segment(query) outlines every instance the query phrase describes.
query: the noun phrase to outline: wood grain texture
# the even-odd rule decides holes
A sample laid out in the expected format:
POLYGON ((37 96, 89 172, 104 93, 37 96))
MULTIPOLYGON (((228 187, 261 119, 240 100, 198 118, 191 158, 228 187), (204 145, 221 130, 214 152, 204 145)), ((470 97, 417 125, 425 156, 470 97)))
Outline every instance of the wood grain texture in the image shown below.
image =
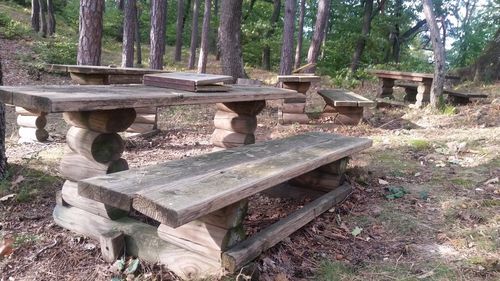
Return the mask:
POLYGON ((292 124, 296 123, 301 124, 308 124, 309 122, 309 117, 304 113, 290 113, 279 111, 278 113, 279 123, 284 125, 288 124, 292 124))
POLYGON ((374 102, 366 98, 351 91, 340 89, 330 89, 326 90, 318 90, 318 94, 322 96, 327 104, 333 106, 352 106, 354 107, 371 106, 376 104, 374 102))
POLYGON ((131 108, 126 108, 122 109, 108 110, 84 111, 63 112, 63 119, 70 125, 103 133, 112 133, 125 131, 134 121, 136 117, 135 109, 131 108))
POLYGON ((318 76, 312 75, 278 75, 277 77, 279 82, 318 82, 322 79, 318 76))
POLYGON ((196 86, 199 85, 210 85, 216 83, 228 82, 233 80, 232 76, 199 73, 177 72, 172 73, 150 74, 144 75, 144 82, 154 81, 159 82, 166 84, 179 84, 196 86))
POLYGON ((301 96, 294 91, 269 87, 263 87, 234 85, 228 92, 211 92, 202 94, 178 90, 137 85, 82 86, 76 85, 68 85, 64 86, 28 86, 18 87, 0 86, 0 102, 47 112, 89 111, 96 110, 106 110, 124 108, 149 107, 156 106, 156 107, 176 105, 195 104, 210 104, 222 102, 249 102, 279 99, 287 97, 292 98, 301 96))
POLYGON ((305 113, 305 103, 284 103, 282 107, 282 112, 287 113, 305 113))
POLYGON ((26 127, 42 129, 45 127, 47 123, 47 119, 45 115, 43 116, 18 115, 16 120, 18 125, 22 127, 26 127))
POLYGON ((78 181, 83 179, 116 172, 126 170, 128 169, 127 161, 121 158, 117 160, 106 163, 100 163, 90 160, 83 156, 76 153, 71 152, 67 152, 61 160, 59 168, 61 175, 65 178, 74 181, 78 181))
POLYGON ((265 143, 250 145, 158 165, 84 180, 79 183, 79 193, 83 196, 121 208, 133 208, 146 215, 172 227, 176 227, 203 216, 266 189, 327 164, 348 156, 371 146, 371 140, 323 133, 310 133, 305 135, 295 136, 287 139, 270 141, 265 143))
POLYGON ((125 147, 124 142, 118 134, 114 133, 101 133, 77 127, 71 126, 66 135, 66 143, 71 149, 73 151, 91 160, 101 163, 106 163, 120 159, 125 147))
POLYGON ((99 240, 101 249, 101 253, 103 258, 106 262, 113 263, 122 256, 125 250, 125 238, 123 232, 119 231, 111 230, 100 235, 99 240))
POLYGON ((254 134, 240 133, 228 130, 216 128, 213 133, 211 137, 211 143, 219 147, 227 148, 231 148, 250 144, 255 143, 255 138, 254 134))
POLYGON ((257 127, 257 119, 255 116, 245 115, 241 115, 236 113, 221 111, 217 111, 214 117, 214 124, 215 128, 227 130, 243 134, 253 134, 257 127))
POLYGON ((272 247, 285 238, 302 227, 321 214, 342 201, 353 191, 349 185, 342 185, 334 190, 309 203, 299 210, 282 219, 276 223, 268 227, 223 253, 222 258, 222 265, 230 272, 234 272, 242 266, 259 256, 264 251, 272 247))
POLYGON ((218 110, 227 112, 231 112, 244 115, 256 115, 262 111, 265 107, 267 103, 263 100, 259 100, 261 101, 241 102, 233 102, 217 103, 216 106, 218 110))

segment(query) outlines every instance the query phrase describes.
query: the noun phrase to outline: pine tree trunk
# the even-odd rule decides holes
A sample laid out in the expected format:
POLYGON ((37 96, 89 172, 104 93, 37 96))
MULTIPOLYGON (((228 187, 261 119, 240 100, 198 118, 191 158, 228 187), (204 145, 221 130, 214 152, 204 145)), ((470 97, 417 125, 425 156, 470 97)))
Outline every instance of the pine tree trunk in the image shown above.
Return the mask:
POLYGON ((188 64, 188 68, 190 69, 194 69, 195 65, 196 57, 196 52, 198 44, 198 20, 199 12, 200 0, 195 0, 193 5, 192 24, 191 39, 190 50, 190 54, 188 64))
POLYGON ((434 56, 434 62, 435 66, 434 71, 434 76, 430 96, 430 103, 432 107, 437 108, 440 106, 441 99, 445 77, 445 54, 443 45, 440 37, 440 33, 433 10, 433 5, 432 0, 422 0, 423 4, 423 11, 426 18, 430 33, 431 40, 433 48, 434 56))
POLYGON ((294 34, 295 11, 296 7, 296 0, 285 0, 285 12, 284 25, 282 47, 281 53, 280 68, 280 75, 290 75, 292 71, 293 61, 294 34))
POLYGON ((151 18, 150 45, 150 51, 149 64, 150 68, 155 69, 163 69, 163 56, 165 52, 165 40, 166 18, 166 0, 151 0, 151 10, 150 14, 151 18))
POLYGON ((219 0, 214 0, 214 13, 219 19, 219 25, 217 28, 217 33, 215 41, 215 48, 216 58, 215 56, 216 61, 220 61, 221 52, 220 49, 220 23, 219 0))
MULTIPOLYGON (((5 104, 2 102, 0 102, 0 179, 4 179, 6 175, 7 169, 7 159, 5 151, 5 129, 6 125, 5 114, 5 104)), ((0 86, 3 85, 3 73, 2 68, 1 57, 0 59, 0 86)))
POLYGON ((243 0, 221 0, 220 32, 221 62, 222 70, 223 74, 228 75, 233 77, 233 83, 235 83, 238 78, 244 78, 246 77, 243 66, 243 61, 241 45, 241 30, 242 8, 242 4, 243 0))
MULTIPOLYGON (((270 21, 270 28, 266 34, 266 39, 270 40, 270 37, 274 34, 277 21, 278 21, 280 15, 281 5, 281 0, 274 0, 273 8, 273 12, 270 21)), ((270 47, 267 43, 263 46, 262 57, 262 68, 266 70, 271 70, 271 51, 270 47)))
POLYGON ((201 73, 206 73, 206 68, 208 55, 209 41, 210 28, 211 8, 211 0, 205 0, 204 16, 203 21, 202 30, 202 34, 200 48, 200 52, 198 64, 198 72, 201 73))
POLYGON ((174 58, 175 61, 181 61, 182 42, 183 28, 184 7, 184 1, 182 0, 178 0, 177 11, 176 35, 176 40, 174 58))
MULTIPOLYGON (((322 41, 325 34, 325 30, 328 18, 330 6, 330 0, 319 0, 317 13, 314 31, 310 46, 308 51, 308 55, 307 59, 308 63, 317 63, 320 52, 322 41)), ((311 73, 315 71, 315 67, 310 69, 311 73)))
POLYGON ((350 71, 354 74, 356 72, 366 44, 367 39, 369 35, 371 27, 371 23, 373 6, 373 0, 365 0, 364 9, 363 22, 361 34, 360 38, 358 39, 354 54, 353 54, 350 71))
POLYGON ((81 0, 80 3, 79 28, 79 41, 77 59, 77 65, 100 65, 101 55, 101 43, 103 23, 104 0, 81 0))
POLYGON ((40 11, 39 0, 32 0, 31 20, 31 26, 33 30, 33 31, 38 32, 40 31, 40 11))
POLYGON ((56 21, 54 12, 54 8, 53 1, 51 0, 47 0, 47 7, 48 15, 47 13, 48 18, 48 22, 47 20, 48 26, 48 34, 51 35, 55 34, 56 30, 56 21))
POLYGON ((39 0, 40 12, 40 34, 42 37, 46 37, 48 32, 47 31, 47 19, 46 21, 47 6, 45 0, 39 0))
POLYGON ((134 45, 136 21, 136 0, 124 0, 123 30, 122 56, 122 60, 121 67, 133 67, 134 57, 134 45))
POLYGON ((142 52, 141 45, 140 26, 140 11, 136 4, 135 26, 135 32, 136 52, 136 62, 137 66, 141 66, 142 64, 142 52))
POLYGON ((301 0, 300 5, 299 20, 298 24, 297 43, 295 54, 295 59, 294 68, 296 69, 300 67, 302 58, 301 51, 302 53, 303 35, 304 20, 305 14, 305 4, 306 0, 301 0))

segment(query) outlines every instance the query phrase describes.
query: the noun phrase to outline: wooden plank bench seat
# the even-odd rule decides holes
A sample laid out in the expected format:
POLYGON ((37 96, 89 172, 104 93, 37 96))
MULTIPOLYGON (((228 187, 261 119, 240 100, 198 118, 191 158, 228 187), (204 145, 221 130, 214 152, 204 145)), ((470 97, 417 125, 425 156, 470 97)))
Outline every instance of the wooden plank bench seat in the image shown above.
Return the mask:
POLYGON ((466 93, 448 89, 443 89, 443 93, 448 95, 448 101, 454 104, 466 104, 470 102, 470 98, 486 98, 489 96, 485 94, 475 93, 466 93))
POLYGON ((362 120, 364 107, 375 105, 375 102, 350 91, 341 89, 324 89, 318 90, 318 94, 322 96, 326 104, 323 112, 327 114, 334 114, 334 123, 344 125, 357 125, 362 120))
MULTIPOLYGON (((160 222, 157 234, 151 241, 159 238, 182 249, 184 257, 187 250, 192 255, 200 255, 232 272, 244 265, 325 211, 346 198, 351 192, 350 186, 342 183, 348 157, 371 146, 372 142, 368 139, 315 132, 297 136, 229 149, 208 154, 81 180, 78 185, 78 195, 127 211, 133 209, 160 222), (319 192, 321 196, 286 218, 263 230, 245 240, 242 224, 246 211, 246 201, 250 196, 289 181, 312 193, 319 192)), ((86 218, 84 227, 75 222, 69 222, 63 208, 55 209, 54 215, 56 222, 80 233, 83 228, 92 235, 97 236, 86 218)), ((143 243, 135 243, 131 249, 141 252, 147 251, 143 243)), ((117 221, 109 221, 113 228, 127 232, 128 228, 117 225, 117 221)), ((168 262, 172 263, 173 257, 181 252, 169 253, 168 262)), ((187 264, 200 263, 200 258, 192 258, 187 264)), ((134 239, 146 239, 145 237, 125 238, 128 244, 134 239)), ((101 218, 99 218, 99 231, 104 231, 101 218)), ((206 269, 206 265, 197 267, 206 269)), ((124 233, 133 236, 138 234, 124 233)))

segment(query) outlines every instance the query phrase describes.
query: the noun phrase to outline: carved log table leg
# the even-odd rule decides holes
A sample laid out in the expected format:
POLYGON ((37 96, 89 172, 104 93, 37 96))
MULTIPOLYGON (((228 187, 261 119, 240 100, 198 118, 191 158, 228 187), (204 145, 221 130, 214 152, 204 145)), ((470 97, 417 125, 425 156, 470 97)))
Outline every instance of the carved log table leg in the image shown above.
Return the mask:
POLYGON ((395 81, 395 79, 387 78, 379 78, 379 82, 380 86, 378 94, 378 97, 383 98, 389 98, 393 99, 393 88, 395 81))
POLYGON ((283 104, 280 110, 278 118, 280 124, 291 124, 293 123, 306 124, 310 121, 308 117, 305 113, 306 93, 311 86, 311 82, 282 82, 282 88, 294 90, 304 95, 304 98, 284 99, 283 104))
POLYGON ((16 107, 15 111, 17 115, 17 123, 19 126, 19 143, 31 142, 35 142, 37 141, 42 142, 47 140, 49 136, 48 132, 44 129, 47 123, 46 112, 30 110, 20 107, 16 107))
POLYGON ((432 79, 425 79, 421 82, 420 82, 417 88, 417 92, 416 99, 415 107, 419 108, 423 106, 428 103, 429 103, 430 99, 430 94, 432 83, 432 79))

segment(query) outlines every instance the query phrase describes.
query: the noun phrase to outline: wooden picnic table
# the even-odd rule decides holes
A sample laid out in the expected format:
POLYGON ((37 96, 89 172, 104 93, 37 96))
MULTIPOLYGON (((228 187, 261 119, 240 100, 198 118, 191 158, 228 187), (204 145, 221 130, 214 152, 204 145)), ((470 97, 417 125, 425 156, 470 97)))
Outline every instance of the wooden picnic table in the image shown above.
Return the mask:
POLYGON ((284 99, 283 104, 280 109, 278 117, 280 123, 285 124, 298 123, 305 124, 309 122, 309 117, 305 114, 306 94, 310 87, 312 82, 319 82, 321 77, 310 74, 296 74, 294 75, 278 75, 278 81, 282 88, 294 90, 303 95, 299 98, 290 98, 284 99))
MULTIPOLYGON (((393 88, 396 80, 400 80, 417 82, 418 86, 415 100, 415 106, 420 107, 425 103, 428 103, 430 100, 430 93, 433 79, 434 75, 429 73, 404 72, 396 71, 378 70, 374 70, 370 72, 378 77, 381 83, 381 87, 378 94, 378 97, 383 98, 388 97, 393 99, 393 88)), ((445 78, 450 79, 459 79, 459 77, 450 75, 446 75, 445 78)))

